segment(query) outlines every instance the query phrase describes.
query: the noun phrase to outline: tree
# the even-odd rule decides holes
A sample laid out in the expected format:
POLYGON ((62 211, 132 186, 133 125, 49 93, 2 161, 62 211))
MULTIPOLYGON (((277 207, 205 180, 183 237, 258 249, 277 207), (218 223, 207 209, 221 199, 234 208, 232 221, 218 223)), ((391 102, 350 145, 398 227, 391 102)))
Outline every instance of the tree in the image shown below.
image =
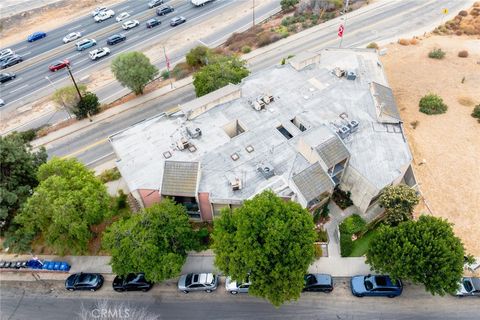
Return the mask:
POLYGON ((280 0, 281 8, 283 11, 287 11, 292 9, 298 4, 300 0, 280 0))
POLYGON ((140 52, 126 52, 118 55, 113 61, 111 65, 111 69, 116 78, 122 85, 131 89, 136 95, 143 94, 143 90, 148 83, 153 80, 158 73, 158 68, 151 64, 149 58, 140 52))
POLYGON ((215 265, 225 274, 240 282, 249 278, 252 283, 248 293, 268 299, 275 307, 291 299, 298 299, 304 285, 304 277, 309 266, 314 261, 314 248, 313 244, 316 238, 312 216, 297 203, 283 200, 270 191, 265 191, 250 200, 246 200, 242 206, 232 212, 228 209, 223 210, 220 218, 215 220, 213 236, 213 248, 216 254, 215 265))
MULTIPOLYGON (((69 110, 73 110, 77 105, 80 100, 75 86, 71 85, 72 86, 67 86, 56 90, 52 96, 52 100, 61 107, 65 107, 69 110)), ((87 87, 82 84, 78 84, 79 91, 81 92, 82 96, 87 92, 87 87)))
POLYGON ((98 98, 94 93, 90 92, 86 92, 82 97, 82 100, 78 102, 78 103, 73 111, 77 118, 78 119, 82 119, 97 113, 101 110, 99 108, 100 104, 98 98))
POLYGON ((188 65, 194 68, 198 68, 207 65, 208 63, 209 56, 211 55, 210 50, 208 47, 200 45, 190 50, 190 51, 186 56, 186 61, 188 65))
POLYGON ((186 259, 187 251, 192 248, 194 241, 194 236, 185 207, 175 203, 171 200, 165 199, 161 203, 144 210, 142 213, 134 215, 124 220, 118 221, 111 225, 105 234, 103 240, 103 245, 112 255, 111 263, 114 273, 123 276, 133 272, 144 272, 147 279, 154 282, 158 282, 178 276, 186 259))
MULTIPOLYGON (((19 214, 15 217, 15 221, 20 227, 15 234, 18 243, 26 244, 31 238, 41 234, 46 244, 50 246, 59 254, 71 253, 78 254, 86 252, 89 241, 93 235, 90 229, 91 226, 100 223, 109 213, 109 206, 110 200, 105 187, 95 176, 93 172, 74 159, 64 159, 54 158, 38 168, 38 176, 39 184, 32 195, 27 201, 19 214)), ((14 243, 14 250, 26 250, 14 243)))
POLYGON ((2 231, 7 228, 20 207, 32 193, 34 188, 39 184, 36 175, 39 166, 47 161, 47 155, 45 149, 41 148, 38 152, 33 152, 27 140, 28 137, 22 133, 14 133, 4 137, 0 136, 0 228, 2 231))
POLYGON ((399 185, 387 187, 383 193, 380 197, 380 205, 385 208, 385 222, 390 225, 395 226, 404 221, 412 219, 412 215, 414 208, 419 202, 419 198, 417 195, 415 190, 406 185, 399 185))
POLYGON ((430 216, 421 216, 418 221, 407 221, 396 227, 384 226, 380 227, 377 234, 371 241, 366 254, 368 263, 377 272, 390 274, 394 278, 398 278, 424 284, 427 291, 433 294, 443 295, 447 293, 454 293, 458 288, 458 284, 463 274, 463 270, 465 251, 461 240, 453 234, 452 225, 445 220, 430 216))
POLYGON ((215 58, 213 62, 207 65, 194 74, 194 79, 193 83, 195 88, 196 94, 199 97, 214 91, 231 83, 236 84, 240 82, 244 78, 249 75, 249 71, 245 66, 245 61, 240 60, 236 57, 220 56, 215 58))

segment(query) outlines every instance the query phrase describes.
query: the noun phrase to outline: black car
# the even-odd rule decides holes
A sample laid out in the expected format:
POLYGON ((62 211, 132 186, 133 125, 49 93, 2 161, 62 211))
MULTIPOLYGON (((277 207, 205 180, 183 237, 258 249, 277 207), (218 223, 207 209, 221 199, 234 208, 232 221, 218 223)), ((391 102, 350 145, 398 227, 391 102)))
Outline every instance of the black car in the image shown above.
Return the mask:
POLYGON ((318 292, 329 292, 333 291, 333 281, 331 276, 327 274, 308 274, 304 276, 304 281, 305 283, 303 291, 318 292))
POLYGON ((174 12, 174 8, 171 6, 164 6, 162 7, 157 9, 157 14, 158 16, 162 16, 172 12, 174 12))
POLYGON ((126 40, 126 36, 122 34, 115 34, 111 36, 107 39, 107 44, 110 45, 114 45, 120 42, 122 42, 126 40))
POLYGON ((147 29, 148 28, 152 28, 161 24, 162 23, 158 20, 154 18, 151 19, 146 22, 147 29))
POLYGON ((102 275, 94 273, 77 273, 69 276, 65 282, 65 286, 67 290, 71 291, 78 290, 85 290, 96 291, 102 287, 104 281, 104 277, 102 275))
POLYGON ((119 292, 124 291, 142 291, 146 292, 146 291, 150 290, 153 284, 145 279, 145 275, 142 273, 132 273, 124 277, 116 276, 114 280, 112 285, 114 290, 119 292))
POLYGON ((19 63, 23 61, 23 59, 22 57, 18 55, 13 55, 15 56, 10 57, 2 62, 1 67, 3 69, 14 65, 19 63))
POLYGON ((186 22, 186 18, 182 16, 178 16, 171 19, 170 24, 172 26, 176 26, 182 24, 186 22))
POLYGON ((4 83, 9 81, 15 79, 16 75, 13 73, 1 73, 0 76, 0 83, 4 83))

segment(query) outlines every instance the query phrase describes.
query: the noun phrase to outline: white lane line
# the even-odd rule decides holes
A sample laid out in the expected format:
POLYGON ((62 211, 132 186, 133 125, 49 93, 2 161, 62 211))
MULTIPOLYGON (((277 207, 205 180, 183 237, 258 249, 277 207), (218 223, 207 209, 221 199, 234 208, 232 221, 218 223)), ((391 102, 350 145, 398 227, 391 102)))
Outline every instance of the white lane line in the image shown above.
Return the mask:
POLYGON ((80 60, 76 61, 76 63, 79 63, 87 60, 89 58, 87 58, 80 60))
POLYGON ((80 25, 75 26, 68 29, 68 31, 71 31, 78 28, 82 27, 81 23, 80 25))
POLYGON ((114 152, 110 152, 112 153, 109 153, 94 160, 86 164, 86 166, 92 165, 93 164, 101 160, 110 156, 114 155, 114 152))
POLYGON ((10 93, 13 93, 20 90, 25 88, 29 86, 29 84, 26 84, 14 90, 10 91, 10 93))
POLYGON ((129 37, 129 40, 135 39, 139 37, 139 35, 134 35, 136 36, 129 37))
POLYGON ((112 97, 113 96, 117 95, 120 92, 125 91, 126 95, 127 94, 131 91, 127 88, 125 88, 121 89, 119 92, 115 92, 115 93, 104 98, 100 100, 100 102, 105 101, 112 97))
POLYGON ((21 56, 25 56, 31 54, 31 51, 27 51, 29 52, 23 53, 22 52, 21 56))
POLYGON ((79 53, 77 53, 73 55, 66 58, 66 59, 70 59, 79 55, 81 54, 79 53))
POLYGON ((206 47, 207 47, 209 46, 200 39, 197 39, 198 42, 202 45, 206 47))
POLYGON ((82 35, 86 30, 87 29, 83 29, 79 31, 82 35))
POLYGON ((125 10, 129 8, 131 6, 126 6, 118 9, 119 12, 125 10))
POLYGON ((22 50, 28 48, 28 45, 15 49, 18 50, 22 50))
POLYGON ((20 78, 15 78, 14 80, 10 81, 6 84, 3 86, 6 87, 10 85, 13 84, 22 79, 22 77, 18 77, 20 78))

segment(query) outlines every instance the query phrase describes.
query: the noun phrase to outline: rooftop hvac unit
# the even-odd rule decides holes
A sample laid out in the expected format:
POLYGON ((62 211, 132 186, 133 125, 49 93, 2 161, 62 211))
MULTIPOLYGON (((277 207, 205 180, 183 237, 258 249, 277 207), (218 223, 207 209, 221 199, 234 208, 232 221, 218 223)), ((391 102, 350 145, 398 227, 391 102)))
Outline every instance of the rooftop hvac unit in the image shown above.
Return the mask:
POLYGON ((268 104, 274 101, 274 97, 271 95, 266 95, 262 97, 261 100, 266 104, 268 104))
POLYGON ((257 170, 264 176, 264 178, 268 179, 274 176, 274 170, 272 165, 268 163, 267 163, 260 165, 257 170))
POLYGON ((347 81, 348 80, 355 80, 357 76, 357 75, 355 71, 348 71, 346 74, 347 81))
POLYGON ((230 184, 232 188, 233 191, 241 190, 242 188, 242 184, 240 179, 236 177, 235 178, 230 180, 230 184))
POLYGON ((334 68, 333 72, 336 76, 340 78, 344 76, 345 76, 345 70, 343 70, 338 67, 334 68))
POLYGON ((347 125, 352 133, 357 131, 358 130, 359 122, 355 120, 351 120, 347 125))
POLYGON ((198 127, 194 129, 190 127, 187 127, 186 129, 189 136, 194 139, 199 138, 202 134, 202 132, 200 128, 198 128, 198 127))
POLYGON ((176 143, 179 150, 183 150, 188 147, 189 143, 188 139, 187 139, 184 137, 183 137, 176 142, 178 143, 176 143))
POLYGON ((343 126, 339 128, 337 132, 342 139, 346 137, 346 135, 347 137, 350 131, 350 128, 347 126, 343 126))

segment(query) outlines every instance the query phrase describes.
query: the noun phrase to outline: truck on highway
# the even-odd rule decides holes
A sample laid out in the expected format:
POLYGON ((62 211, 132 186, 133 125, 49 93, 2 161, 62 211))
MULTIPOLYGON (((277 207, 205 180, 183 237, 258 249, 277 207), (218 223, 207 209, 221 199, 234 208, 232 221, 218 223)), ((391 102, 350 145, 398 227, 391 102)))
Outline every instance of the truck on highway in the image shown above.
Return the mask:
POLYGON ((191 0, 191 2, 193 5, 199 7, 197 6, 202 6, 208 3, 208 2, 215 1, 213 0, 191 0))

